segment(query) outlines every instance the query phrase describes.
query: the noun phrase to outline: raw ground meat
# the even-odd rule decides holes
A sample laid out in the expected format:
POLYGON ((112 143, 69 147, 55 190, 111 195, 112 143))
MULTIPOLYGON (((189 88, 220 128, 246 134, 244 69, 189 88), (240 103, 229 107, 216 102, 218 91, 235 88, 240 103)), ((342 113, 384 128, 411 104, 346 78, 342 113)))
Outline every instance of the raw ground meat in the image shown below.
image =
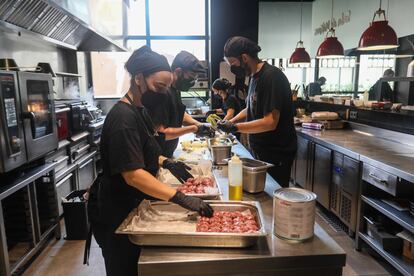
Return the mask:
POLYGON ((199 177, 195 178, 190 178, 176 189, 186 194, 201 194, 205 193, 205 188, 208 187, 214 187, 214 182, 212 178, 210 177, 199 177))
POLYGON ((253 215, 249 214, 244 214, 238 211, 231 212, 223 211, 215 211, 212 218, 202 217, 200 218, 197 224, 196 229, 197 232, 210 232, 233 233, 253 233, 258 231, 259 229, 258 225, 253 215))

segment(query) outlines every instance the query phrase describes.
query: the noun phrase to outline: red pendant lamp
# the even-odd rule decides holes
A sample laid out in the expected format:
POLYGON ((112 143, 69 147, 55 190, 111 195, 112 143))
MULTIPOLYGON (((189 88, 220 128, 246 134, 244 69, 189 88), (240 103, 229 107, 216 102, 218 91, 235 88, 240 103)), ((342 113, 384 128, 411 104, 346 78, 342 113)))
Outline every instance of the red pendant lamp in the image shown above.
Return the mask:
POLYGON ((396 33, 392 27, 388 25, 385 12, 381 7, 382 1, 380 0, 380 6, 378 10, 374 14, 373 19, 369 27, 365 30, 360 39, 359 42, 358 50, 364 51, 377 50, 393 49, 398 47, 398 39, 396 33), (383 20, 374 21, 377 15, 379 20, 383 15, 383 20))
POLYGON ((311 60, 309 55, 305 49, 303 44, 302 37, 302 28, 303 8, 303 1, 301 1, 301 9, 300 28, 300 39, 297 43, 295 50, 292 54, 289 60, 289 64, 293 64, 305 66, 310 64, 311 60))
POLYGON ((319 47, 317 51, 317 58, 336 58, 343 57, 344 55, 344 48, 335 35, 335 30, 333 26, 332 27, 333 17, 333 0, 332 1, 332 8, 331 13, 330 28, 328 31, 324 40, 319 47))

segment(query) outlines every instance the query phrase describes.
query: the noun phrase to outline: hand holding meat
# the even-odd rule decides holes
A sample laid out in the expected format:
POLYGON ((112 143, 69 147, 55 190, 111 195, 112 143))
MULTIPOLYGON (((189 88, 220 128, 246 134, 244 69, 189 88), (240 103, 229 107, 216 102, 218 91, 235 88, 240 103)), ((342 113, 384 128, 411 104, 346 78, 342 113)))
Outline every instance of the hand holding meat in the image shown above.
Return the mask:
POLYGON ((231 122, 226 120, 223 120, 218 122, 217 127, 218 129, 223 131, 227 133, 236 132, 238 130, 236 125, 235 124, 231 122))
POLYGON ((175 195, 170 199, 170 201, 179 205, 186 209, 198 212, 201 216, 210 217, 212 217, 214 212, 211 206, 203 201, 202 199, 190 196, 186 196, 186 195, 179 191, 177 191, 175 195))
POLYGON ((170 158, 168 158, 163 161, 162 166, 163 168, 167 169, 182 183, 193 177, 188 171, 192 169, 184 163, 179 161, 174 160, 170 158))

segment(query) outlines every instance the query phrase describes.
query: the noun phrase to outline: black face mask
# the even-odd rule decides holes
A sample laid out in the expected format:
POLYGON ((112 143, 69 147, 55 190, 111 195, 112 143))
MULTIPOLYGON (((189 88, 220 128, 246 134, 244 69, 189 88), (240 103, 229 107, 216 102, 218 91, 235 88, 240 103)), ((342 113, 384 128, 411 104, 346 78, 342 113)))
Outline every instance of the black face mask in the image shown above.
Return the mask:
POLYGON ((185 78, 182 76, 178 78, 175 84, 175 86, 177 90, 186 92, 189 91, 190 88, 194 86, 195 82, 194 78, 185 78))
POLYGON ((144 106, 146 108, 150 111, 153 110, 159 106, 162 106, 165 102, 167 99, 167 94, 165 93, 157 92, 149 90, 147 90, 147 91, 143 93, 141 98, 141 102, 144 106))
POLYGON ((245 69, 240 66, 232 65, 231 64, 230 71, 238 78, 245 78, 246 74, 245 69))

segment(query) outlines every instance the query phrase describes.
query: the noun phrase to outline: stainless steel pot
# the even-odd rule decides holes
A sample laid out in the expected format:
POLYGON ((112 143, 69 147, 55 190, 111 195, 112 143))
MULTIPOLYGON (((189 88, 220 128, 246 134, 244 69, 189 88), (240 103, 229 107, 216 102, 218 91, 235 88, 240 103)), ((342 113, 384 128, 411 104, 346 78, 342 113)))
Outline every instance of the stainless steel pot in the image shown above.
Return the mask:
POLYGON ((226 158, 227 159, 231 157, 231 153, 232 143, 230 139, 226 138, 227 139, 215 138, 211 138, 209 139, 208 140, 208 146, 211 152, 212 158, 213 163, 217 165, 223 165, 227 164, 226 158))
POLYGON ((243 166, 243 190, 249 193, 258 193, 264 191, 266 179, 266 175, 267 169, 273 166, 273 164, 253 159, 245 158, 240 158, 242 162, 243 166))

